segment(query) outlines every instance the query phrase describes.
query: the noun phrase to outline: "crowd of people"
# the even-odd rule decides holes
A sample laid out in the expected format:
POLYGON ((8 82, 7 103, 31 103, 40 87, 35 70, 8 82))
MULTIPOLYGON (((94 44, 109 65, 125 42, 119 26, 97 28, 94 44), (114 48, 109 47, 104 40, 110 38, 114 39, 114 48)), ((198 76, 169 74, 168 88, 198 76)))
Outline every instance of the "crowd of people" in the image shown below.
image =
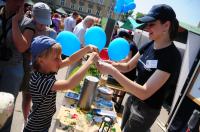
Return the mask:
MULTIPOLYGON (((145 24, 145 29, 149 34, 149 38, 152 40, 138 49, 129 32, 125 31, 117 32, 115 38, 120 37, 125 39, 130 43, 131 50, 127 58, 119 62, 115 62, 108 60, 103 63, 99 63, 100 58, 98 49, 94 46, 85 46, 84 41, 84 35, 87 29, 94 25, 95 21, 94 17, 86 16, 83 20, 77 12, 73 12, 68 17, 57 13, 53 13, 50 7, 46 4, 42 2, 35 3, 34 5, 25 4, 23 0, 16 2, 12 0, 6 0, 6 4, 0 10, 0 34, 0 92, 5 92, 13 94, 16 99, 20 90, 22 91, 22 108, 24 119, 24 132, 37 131, 46 132, 49 130, 53 116, 56 110, 56 91, 66 89, 72 89, 81 81, 90 65, 94 63, 99 71, 105 74, 109 74, 121 84, 130 95, 126 102, 123 113, 121 128, 123 132, 144 132, 148 131, 160 112, 165 95, 169 89, 175 89, 181 65, 181 57, 179 52, 173 42, 178 29, 178 22, 176 18, 176 14, 170 6, 163 4, 153 6, 148 14, 141 18, 137 18, 137 22, 145 24), (62 31, 69 31, 75 34, 81 42, 81 49, 69 57, 61 59, 62 48, 55 40, 57 34, 62 31), (55 75, 60 68, 68 66, 73 67, 78 63, 80 64, 81 59, 86 53, 90 53, 87 60, 75 74, 71 76, 66 80, 56 80, 55 75), (12 83, 8 82, 12 79, 12 83)), ((10 116, 0 130, 3 132, 10 132, 13 116, 10 116)))

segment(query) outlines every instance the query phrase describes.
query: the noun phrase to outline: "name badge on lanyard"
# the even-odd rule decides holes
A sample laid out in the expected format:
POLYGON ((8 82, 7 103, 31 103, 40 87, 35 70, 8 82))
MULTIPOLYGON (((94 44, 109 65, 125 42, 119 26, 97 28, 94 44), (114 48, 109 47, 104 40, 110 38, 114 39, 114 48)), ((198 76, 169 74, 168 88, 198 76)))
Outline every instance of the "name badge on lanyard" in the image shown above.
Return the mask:
POLYGON ((146 63, 146 67, 149 68, 157 68, 157 66, 158 60, 147 60, 146 63))

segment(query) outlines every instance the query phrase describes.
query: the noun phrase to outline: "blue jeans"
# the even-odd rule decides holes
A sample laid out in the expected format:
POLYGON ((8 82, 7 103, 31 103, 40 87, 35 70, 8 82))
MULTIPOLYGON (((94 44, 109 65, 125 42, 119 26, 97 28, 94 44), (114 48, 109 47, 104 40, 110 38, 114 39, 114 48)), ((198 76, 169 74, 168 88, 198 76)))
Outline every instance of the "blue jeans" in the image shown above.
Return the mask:
MULTIPOLYGON (((10 93, 14 95, 16 101, 16 98, 18 94, 19 90, 23 77, 24 73, 23 66, 21 63, 15 64, 6 64, 5 62, 1 62, 0 60, 0 92, 6 92, 10 93)), ((13 114, 7 121, 4 126, 0 131, 1 132, 10 132, 12 121, 13 114)))

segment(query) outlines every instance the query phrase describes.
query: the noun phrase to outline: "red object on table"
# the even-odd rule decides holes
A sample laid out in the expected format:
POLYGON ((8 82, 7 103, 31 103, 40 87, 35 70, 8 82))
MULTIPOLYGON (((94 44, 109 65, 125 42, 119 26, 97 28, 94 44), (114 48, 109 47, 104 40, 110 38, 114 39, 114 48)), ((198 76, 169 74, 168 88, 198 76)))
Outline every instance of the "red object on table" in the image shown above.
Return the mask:
POLYGON ((99 55, 102 60, 109 60, 108 51, 108 49, 102 49, 99 55))
POLYGON ((73 114, 71 118, 73 119, 77 119, 78 117, 78 115, 77 114, 73 114))

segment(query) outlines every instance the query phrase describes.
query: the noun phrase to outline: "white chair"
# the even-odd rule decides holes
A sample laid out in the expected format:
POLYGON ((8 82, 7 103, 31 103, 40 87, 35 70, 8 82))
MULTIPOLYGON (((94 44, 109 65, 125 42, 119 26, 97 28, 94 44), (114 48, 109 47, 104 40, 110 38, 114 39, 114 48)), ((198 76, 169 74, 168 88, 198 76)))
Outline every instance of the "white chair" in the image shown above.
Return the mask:
POLYGON ((0 92, 1 101, 0 102, 0 129, 2 128, 7 120, 11 115, 13 113, 14 105, 14 96, 12 94, 4 92, 0 92))

